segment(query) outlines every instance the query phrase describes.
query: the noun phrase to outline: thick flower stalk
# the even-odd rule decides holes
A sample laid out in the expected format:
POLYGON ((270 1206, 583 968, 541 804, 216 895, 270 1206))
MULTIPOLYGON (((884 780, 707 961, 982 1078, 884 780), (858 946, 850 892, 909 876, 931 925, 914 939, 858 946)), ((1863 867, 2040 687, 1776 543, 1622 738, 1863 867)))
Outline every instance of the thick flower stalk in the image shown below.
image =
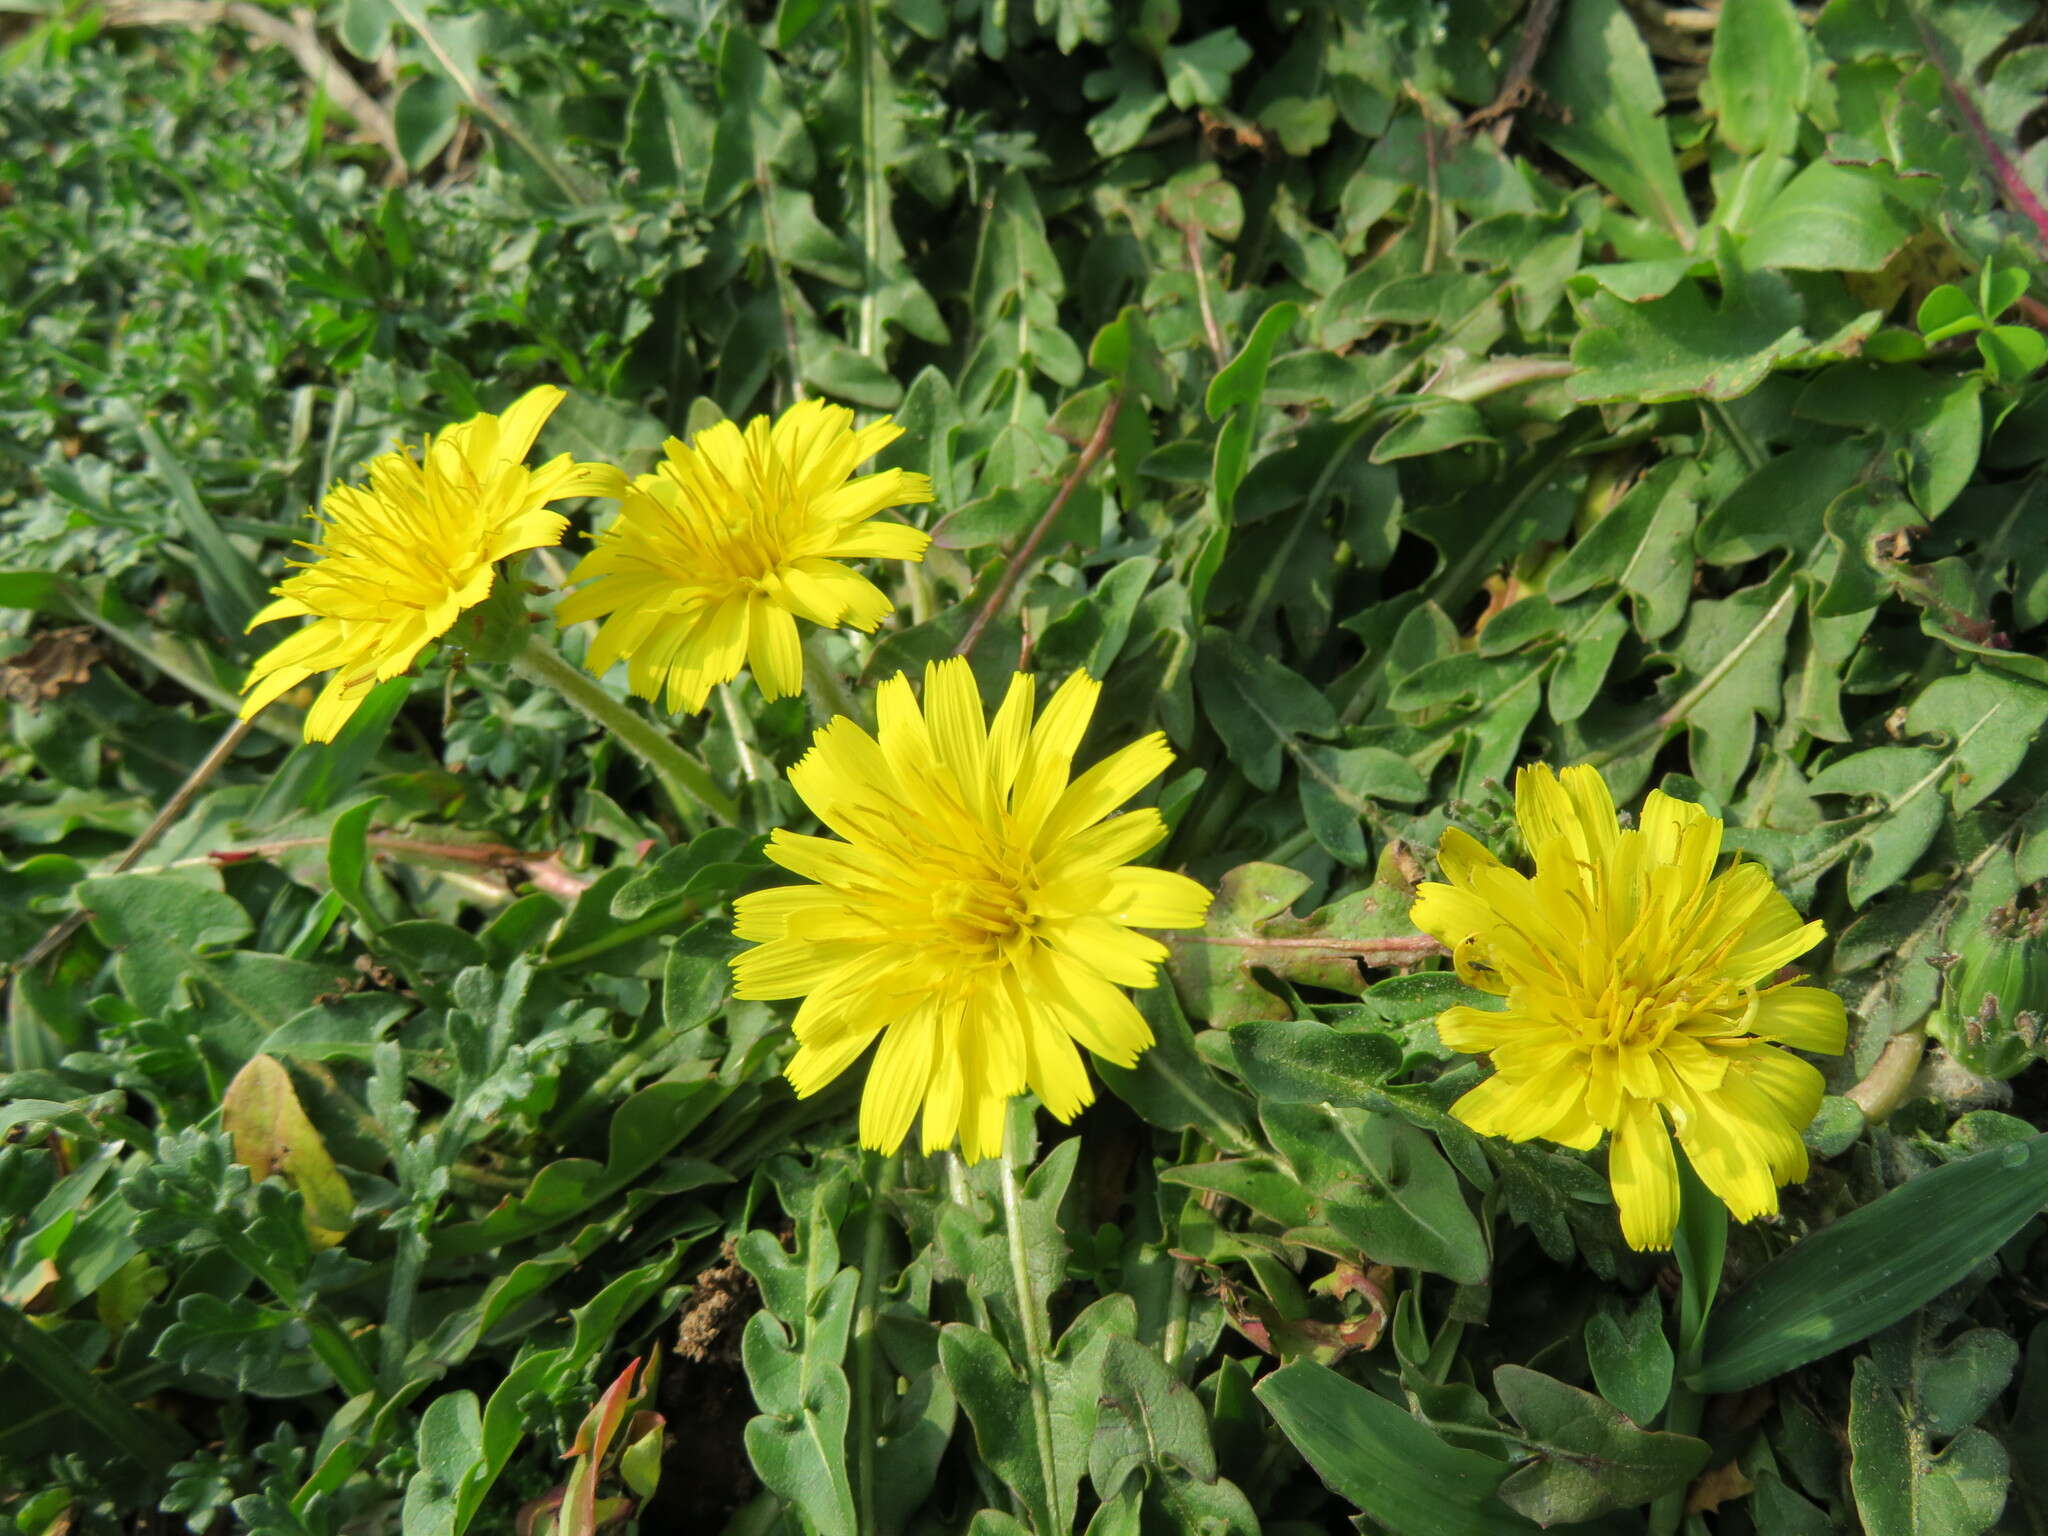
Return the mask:
POLYGON ((1845 1012, 1837 995, 1777 974, 1825 935, 1820 922, 1803 922, 1760 865, 1739 863, 1715 876, 1723 823, 1696 806, 1652 791, 1636 829, 1621 830, 1608 789, 1594 768, 1522 769, 1516 784, 1516 814, 1536 871, 1518 874, 1456 828, 1445 831, 1438 858, 1448 883, 1423 883, 1411 914, 1416 925, 1446 945, 1463 980, 1504 1000, 1502 1012, 1453 1007, 1438 1019, 1439 1034, 1453 1049, 1490 1055, 1496 1072, 1453 1104, 1453 1113, 1477 1131, 1518 1141, 1541 1138, 1586 1150, 1611 1131, 1610 1178, 1625 1237, 1638 1250, 1670 1246, 1681 1192, 1673 1135, 1703 1182, 1742 1221, 1777 1212, 1779 1186, 1804 1178, 1809 1163, 1800 1133, 1817 1111, 1824 1091, 1820 1072, 1781 1046, 1832 1054, 1845 1045, 1845 1012))
POLYGON ((410 447, 381 455, 368 464, 368 485, 335 485, 323 500, 316 539, 301 543, 313 558, 290 562, 298 571, 273 589, 276 600, 257 613, 249 627, 298 616, 313 619, 256 660, 244 685, 244 719, 316 674, 334 672, 307 713, 303 734, 308 742, 330 741, 376 684, 409 670, 422 651, 494 590, 496 562, 514 553, 559 543, 568 521, 548 506, 566 497, 622 494, 626 478, 612 466, 579 462, 566 453, 535 469, 524 462, 543 423, 565 396, 560 388, 542 385, 527 392, 501 415, 483 414, 437 433, 417 458, 410 447))
POLYGON ((742 428, 725 421, 701 431, 689 446, 671 437, 656 472, 638 477, 623 499, 620 515, 570 574, 579 588, 556 609, 560 624, 603 618, 586 663, 599 676, 624 659, 632 692, 683 713, 702 709, 711 690, 749 664, 761 692, 770 700, 801 692, 804 662, 797 622, 872 631, 894 606, 871 581, 839 562, 858 557, 921 561, 931 536, 908 525, 876 520, 884 509, 933 500, 928 476, 895 469, 853 478, 855 468, 902 434, 888 417, 855 431, 852 411, 813 400, 795 404, 772 424, 762 415, 742 428))
POLYGON ((892 1152, 922 1108, 922 1145, 928 1153, 958 1141, 969 1162, 1001 1154, 1005 1102, 1028 1087, 1059 1120, 1070 1120, 1094 1095, 1078 1046, 1128 1066, 1153 1041, 1150 1028, 1122 988, 1153 986, 1165 946, 1134 929, 1199 927, 1211 896, 1181 874, 1130 865, 1166 832, 1156 809, 1111 814, 1171 763, 1170 749, 1156 732, 1073 776, 1071 765, 1101 688, 1083 673, 1068 678, 1034 723, 1035 680, 1019 673, 988 723, 968 663, 955 658, 927 667, 922 711, 902 673, 877 690, 877 735, 834 717, 788 774, 793 787, 837 839, 776 831, 767 856, 812 883, 753 892, 735 903, 735 933, 758 946, 733 959, 738 998, 804 999, 793 1024, 799 1047, 786 1072, 799 1095, 816 1093, 881 1037, 860 1108, 862 1144, 892 1152))

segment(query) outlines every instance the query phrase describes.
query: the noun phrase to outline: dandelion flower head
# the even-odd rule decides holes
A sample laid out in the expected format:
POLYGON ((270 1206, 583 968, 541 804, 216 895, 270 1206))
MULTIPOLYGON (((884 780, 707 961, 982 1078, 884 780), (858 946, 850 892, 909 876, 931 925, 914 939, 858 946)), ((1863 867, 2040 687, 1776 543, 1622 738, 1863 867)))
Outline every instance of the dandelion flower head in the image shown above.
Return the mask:
POLYGON ((811 883, 749 893, 735 903, 735 933, 758 945, 733 959, 739 998, 804 999, 793 1024, 799 1047, 786 1072, 799 1095, 810 1095, 841 1074, 880 1036, 859 1114, 862 1144, 893 1151, 922 1109, 922 1145, 928 1153, 958 1140, 968 1161, 1001 1153, 1005 1102, 1028 1087, 1058 1120, 1070 1120, 1094 1095, 1077 1043, 1113 1064, 1130 1065, 1153 1040, 1150 1028, 1122 988, 1152 986, 1167 949, 1135 929, 1200 927, 1211 896, 1181 874, 1130 864, 1166 834, 1156 809, 1111 814, 1172 761, 1158 733, 1116 751, 1076 777, 1071 766, 1101 686, 1078 672, 1058 689, 1034 723, 1035 680, 1019 673, 992 720, 986 721, 970 666, 957 658, 927 667, 922 710, 903 673, 877 690, 875 735, 845 717, 833 718, 788 775, 795 790, 838 839, 776 831, 768 857, 811 883))
POLYGON ((493 590, 496 562, 516 552, 558 544, 568 522, 548 505, 566 497, 621 494, 625 478, 611 466, 578 462, 566 453, 535 469, 524 462, 541 427, 564 397, 562 389, 543 385, 527 392, 501 415, 483 414, 433 435, 418 458, 409 448, 377 456, 368 466, 368 485, 335 485, 322 500, 317 537, 301 543, 312 558, 290 562, 298 570, 272 590, 276 600, 256 614, 249 627, 298 616, 313 619, 256 660, 243 687, 245 719, 318 672, 333 672, 305 719, 304 736, 308 742, 330 741, 375 684, 407 671, 425 647, 448 631, 462 612, 484 601, 493 590))
POLYGON ((1523 768, 1516 783, 1516 816, 1535 867, 1529 876, 1508 868, 1465 832, 1447 829, 1438 856, 1447 883, 1423 883, 1411 914, 1417 926, 1446 945, 1463 980, 1504 1000, 1502 1012, 1453 1007, 1437 1023, 1452 1049, 1490 1055, 1495 1073, 1457 1101, 1452 1112, 1477 1131, 1518 1141, 1541 1138, 1586 1150, 1611 1131, 1610 1178, 1625 1237, 1635 1249, 1668 1248, 1678 1218, 1680 1185, 1673 1136, 1700 1178, 1740 1221, 1777 1212, 1779 1186, 1804 1178, 1809 1161, 1800 1133, 1820 1107, 1824 1081, 1814 1066, 1780 1047, 1832 1054, 1844 1048, 1846 1013, 1837 995, 1776 976, 1822 939, 1823 924, 1803 921, 1760 866, 1741 862, 1715 876, 1723 824, 1697 806, 1652 791, 1637 828, 1619 829, 1614 804, 1597 770, 1523 768))
POLYGON ((701 710, 712 687, 735 677, 746 662, 766 698, 788 697, 802 690, 803 660, 796 620, 872 631, 894 606, 871 581, 839 562, 858 557, 921 561, 931 536, 906 524, 876 520, 884 509, 933 500, 929 477, 896 468, 853 478, 854 468, 903 434, 887 417, 856 431, 851 410, 814 400, 797 403, 773 423, 759 415, 744 428, 722 421, 697 434, 690 445, 669 438, 663 463, 634 482, 617 517, 570 575, 580 586, 556 611, 562 625, 603 618, 586 660, 599 675, 623 658, 632 691, 650 700, 664 693, 670 711, 701 710))

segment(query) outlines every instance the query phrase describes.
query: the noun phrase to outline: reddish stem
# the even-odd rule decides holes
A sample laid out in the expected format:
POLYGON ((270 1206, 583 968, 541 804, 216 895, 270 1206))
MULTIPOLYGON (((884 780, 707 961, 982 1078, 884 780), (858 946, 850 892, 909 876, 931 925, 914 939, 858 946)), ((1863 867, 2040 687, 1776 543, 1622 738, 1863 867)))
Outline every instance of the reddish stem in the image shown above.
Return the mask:
POLYGON ((1072 471, 1063 481, 1047 509, 1010 558, 997 585, 974 618, 955 650, 956 656, 969 656, 996 615, 1000 612, 1021 579, 1037 549, 1075 491, 1105 453, 1123 400, 1121 393, 1111 397, 1072 471))
POLYGON ((1937 70, 1966 127, 1992 168, 1993 175, 2008 199, 2032 224, 2041 249, 2048 252, 2048 209, 2021 178, 2014 162, 1992 135, 1976 105, 1943 54, 1941 42, 1922 17, 1912 13, 1930 64, 1937 70))

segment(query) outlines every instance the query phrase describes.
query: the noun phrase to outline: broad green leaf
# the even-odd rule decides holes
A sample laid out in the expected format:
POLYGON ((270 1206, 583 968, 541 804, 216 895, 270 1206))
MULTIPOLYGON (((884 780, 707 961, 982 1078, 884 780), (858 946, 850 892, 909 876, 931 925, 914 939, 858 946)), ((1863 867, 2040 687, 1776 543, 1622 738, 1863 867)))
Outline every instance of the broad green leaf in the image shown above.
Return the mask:
POLYGON ((1261 1119, 1275 1148, 1323 1206, 1323 1221, 1374 1261, 1442 1273, 1463 1284, 1480 1284, 1487 1276, 1490 1258, 1485 1236, 1465 1200, 1459 1180, 1428 1135, 1393 1115, 1352 1109, 1269 1102, 1261 1106, 1261 1119))
POLYGON ((1760 1383, 1868 1337, 1959 1283, 2048 1203, 2048 1135, 2037 1135, 2019 1144, 1994 1148, 1925 1173, 1801 1240, 1717 1306, 1707 1326, 1699 1369, 1686 1378, 1697 1391, 1730 1392, 1760 1383))
POLYGON ((1251 1103, 1243 1093, 1219 1076, 1198 1053, 1174 987, 1164 983, 1134 994, 1139 1009, 1153 1029, 1154 1042, 1129 1069, 1099 1059, 1094 1063, 1106 1086, 1152 1124, 1167 1130, 1196 1129, 1225 1151, 1249 1151, 1254 1145, 1251 1103))
POLYGON ((1248 1022, 1231 1030, 1232 1056, 1248 1084, 1265 1102, 1366 1107, 1382 1102, 1377 1086, 1400 1068, 1402 1052, 1393 1038, 1375 1033, 1346 1033, 1316 1023, 1248 1022), (1361 1089, 1371 1091, 1371 1098, 1360 1098, 1361 1089))
POLYGON ((1978 309, 1974 301, 1955 285, 1943 283, 1930 290, 1922 301, 1916 314, 1915 323, 1926 341, 1930 344, 1977 329, 1989 322, 1978 309))
POLYGON ((1716 27, 1709 67, 1722 139, 1737 152, 1782 155, 1792 150, 1807 92, 1807 41, 1801 21, 1788 0, 1727 0, 1722 13, 1727 25, 1716 27))
POLYGON ((93 928, 115 953, 115 971, 126 994, 144 1011, 159 1015, 178 1005, 188 988, 197 992, 215 1026, 212 1039, 239 1066, 260 1040, 313 1005, 317 998, 335 987, 334 969, 231 946, 249 937, 253 926, 243 906, 224 893, 184 880, 143 873, 90 879, 80 887, 80 901, 93 915, 93 928))
POLYGON ((1266 1376, 1255 1390, 1285 1434, 1328 1486, 1396 1536, 1526 1536, 1540 1528, 1502 1503, 1494 1494, 1505 1472, 1500 1462, 1476 1452, 1453 1448, 1402 1408, 1324 1366, 1298 1361, 1266 1376))
MULTIPOLYGON (((1883 268, 1919 230, 1919 220, 1888 193, 1878 171, 1815 162, 1782 188, 1748 229, 1743 248, 1744 261, 1751 267, 1824 271, 1869 272, 1883 268)), ((1788 11, 1786 0, 1756 0, 1788 11)))
POLYGON ((402 1513, 405 1536, 458 1536, 464 1525, 460 1496, 465 1484, 484 1468, 483 1419, 475 1393, 461 1389, 438 1396, 420 1416, 417 1440, 418 1469, 407 1482, 402 1513))
POLYGON ((1653 401, 1698 397, 1724 401, 1750 393, 1771 371, 1804 351, 1811 343, 1803 327, 1804 309, 1788 281, 1769 271, 1736 274, 1724 260, 1719 301, 1711 301, 1699 283, 1687 278, 1666 296, 1634 304, 1601 289, 1582 301, 1584 325, 1572 345, 1572 360, 1578 369, 1568 385, 1574 397, 1587 402, 1627 399, 1653 401))
POLYGON ((317 1247, 338 1243, 353 1223, 354 1197, 316 1128, 307 1117, 285 1067, 271 1055, 253 1055, 224 1090, 221 1106, 221 1124, 233 1140, 235 1160, 250 1170, 250 1177, 258 1182, 274 1173, 281 1174, 303 1198, 309 1233, 317 1247))
POLYGON ((1255 971, 1267 971, 1281 979, 1355 995, 1365 990, 1359 945, 1392 937, 1411 944, 1417 936, 1406 918, 1412 895, 1384 882, 1373 884, 1299 919, 1288 914, 1292 903, 1314 882, 1287 866, 1257 863, 1232 870, 1221 879, 1202 935, 1168 935, 1171 976, 1188 1013, 1220 1029, 1251 1019, 1293 1018, 1293 1009, 1259 979, 1255 971))
POLYGON ((383 927, 385 921, 370 892, 369 879, 371 864, 368 845, 369 826, 382 802, 381 797, 367 800, 346 810, 336 817, 329 831, 327 853, 327 874, 331 886, 368 930, 373 934, 383 927))
POLYGON ((1174 105, 1186 111, 1199 106, 1221 106, 1227 98, 1231 76, 1252 59, 1252 51, 1234 28, 1226 27, 1208 33, 1188 43, 1169 48, 1161 60, 1167 92, 1174 105))
POLYGON ((451 142, 460 120, 463 100, 462 92, 453 80, 438 74, 420 74, 408 81, 395 98, 392 115, 400 152, 409 170, 421 171, 451 142))
POLYGON ((1725 798, 1733 795, 1737 781, 1749 763, 1757 736, 1757 719, 1775 720, 1783 705, 1782 677, 1788 637, 1796 614, 1798 588, 1789 581, 1789 562, 1770 580, 1719 600, 1693 602, 1672 652, 1681 667, 1674 682, 1684 686, 1677 698, 1659 717, 1659 722, 1681 717, 1687 729, 1693 773, 1710 792, 1725 798))
POLYGON ((214 512, 205 505, 191 476, 151 424, 128 401, 119 399, 108 402, 108 412, 114 421, 133 433, 156 473, 169 488, 171 506, 192 549, 202 593, 208 609, 222 635, 232 636, 242 634, 250 618, 264 605, 265 586, 253 563, 223 530, 214 512))
MULTIPOLYGON (((79 1435, 87 1435, 151 1475, 164 1476, 190 1449, 189 1439, 172 1419, 139 1411, 75 1356, 65 1343, 37 1326, 18 1306, 0 1303, 0 1354, 29 1372, 39 1396, 58 1401, 79 1435)), ((2 1441, 10 1431, 0 1431, 2 1441)))
POLYGON ((1611 1511, 1648 1503, 1662 1494, 1683 1488, 1707 1465, 1708 1444, 1691 1436, 1642 1430, 1603 1400, 1538 1372, 1515 1365, 1503 1365, 1494 1372, 1495 1391, 1520 1426, 1536 1460, 1515 1469, 1499 1486, 1500 1499, 1545 1526, 1588 1521, 1611 1511))
POLYGON ((1850 1482, 1866 1536, 1979 1536, 1996 1522, 2006 1502, 2010 1464, 2004 1447, 1987 1431, 1971 1426, 1954 1435, 1937 1455, 1929 1443, 1929 1430, 1907 1407, 1868 1357, 1855 1361, 1848 1428, 1851 1459, 1850 1482))
POLYGON ((1604 1296, 1599 1310, 1586 1320, 1584 1339, 1588 1361, 1601 1395, 1638 1425, 1649 1425, 1664 1408, 1673 1379, 1674 1353, 1664 1330, 1663 1308, 1658 1292, 1652 1288, 1630 1302, 1604 1296))
POLYGON ((745 1433, 749 1458, 765 1484, 802 1511, 806 1523, 824 1536, 856 1536, 856 1510, 847 1468, 846 1441, 851 1395, 836 1349, 816 1343, 815 1334, 831 1333, 842 1350, 859 1277, 854 1269, 842 1269, 809 1305, 816 1315, 806 1318, 802 1337, 793 1340, 782 1322, 766 1310, 755 1313, 744 1330, 743 1347, 748 1377, 761 1413, 748 1422, 745 1433))
POLYGON ((1975 807, 2003 786, 2017 769, 2044 724, 2048 724, 2048 689, 1984 667, 1973 667, 1960 675, 1938 679, 1923 689, 1907 711, 1905 723, 1908 731, 1939 736, 1956 770, 1946 785, 1958 815, 1975 807))
POLYGON ((1890 887, 1909 871, 1934 840, 1943 822, 1943 808, 1937 788, 1951 759, 1928 748, 1880 746, 1838 760, 1814 776, 1807 787, 1813 794, 1844 794, 1864 797, 1870 817, 1849 838, 1850 862, 1847 885, 1851 904, 1859 907, 1873 895, 1890 887))
POLYGON ((1260 427, 1260 406, 1272 353, 1296 323, 1300 311, 1296 303, 1284 302, 1273 305, 1263 314, 1235 359, 1216 374, 1206 391, 1205 406, 1209 419, 1224 421, 1216 442, 1213 483, 1219 517, 1224 527, 1231 525, 1235 499, 1249 464, 1251 449, 1260 427))
MULTIPOLYGON (((581 1157, 565 1157, 542 1165, 523 1194, 509 1197, 478 1220, 438 1226, 432 1246, 437 1258, 453 1258, 495 1250, 512 1241, 552 1228, 619 1192, 682 1141, 722 1097, 716 1084, 700 1080, 657 1082, 629 1096, 613 1113, 608 1136, 608 1157, 604 1163, 581 1157)), ((683 1188, 722 1182, 730 1177, 724 1170, 705 1162, 692 1162, 677 1170, 683 1188)))
POLYGON ((1872 456, 1855 442, 1838 442, 1800 446, 1767 461, 1702 518, 1695 541, 1702 559, 1718 564, 1741 563, 1778 548, 1803 554, 1821 538, 1823 517, 1830 504, 1854 484, 1872 456))
POLYGON ((1153 1350, 1128 1337, 1112 1336, 1102 1357, 1099 1411, 1089 1455, 1089 1477, 1099 1497, 1119 1489, 1132 1471, 1148 1466, 1162 1473, 1176 1467, 1209 1483, 1217 1478, 1217 1465, 1201 1403, 1153 1350))
POLYGON ((1337 728, 1336 713, 1322 693, 1278 662, 1258 654, 1222 629, 1204 628, 1195 666, 1195 682, 1214 726, 1236 763, 1256 787, 1270 791, 1278 787, 1284 755, 1302 737, 1330 736, 1337 728))
POLYGON ((642 76, 628 113, 626 148, 644 186, 689 195, 700 191, 710 154, 715 121, 692 99, 675 72, 657 66, 642 76))
POLYGON ((1543 52, 1537 78, 1545 95, 1562 109, 1534 126, 1536 132, 1551 146, 1643 216, 1658 223, 1675 238, 1688 242, 1695 228, 1662 117, 1664 98, 1651 57, 1629 16, 1615 0, 1568 0, 1556 31, 1543 52))

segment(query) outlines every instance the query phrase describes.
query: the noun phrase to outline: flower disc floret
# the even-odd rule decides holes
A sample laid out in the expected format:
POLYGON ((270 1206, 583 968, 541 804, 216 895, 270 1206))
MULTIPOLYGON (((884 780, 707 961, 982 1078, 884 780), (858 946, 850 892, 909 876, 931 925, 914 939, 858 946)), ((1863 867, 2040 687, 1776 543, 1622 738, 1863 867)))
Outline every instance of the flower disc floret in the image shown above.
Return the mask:
POLYGON ((921 1110, 925 1151, 959 1142, 969 1161, 1001 1153, 1004 1104, 1027 1087, 1063 1122, 1094 1097, 1077 1044, 1118 1065, 1130 1065, 1153 1040, 1150 1028, 1122 988, 1153 986, 1165 946, 1135 929, 1200 927, 1211 896, 1193 879, 1130 863, 1166 834, 1156 809, 1112 814, 1172 761, 1162 735, 1145 736, 1075 777, 1071 766, 1101 687, 1082 673, 1068 678, 1034 722, 1035 680, 1017 674, 992 721, 985 718, 971 668, 958 658, 927 667, 922 710, 903 673, 878 689, 876 734, 841 716, 817 731, 813 747, 788 773, 792 786, 836 838, 775 832, 768 857, 811 883, 749 893, 735 903, 735 934, 757 945, 732 961, 738 998, 803 1000, 793 1024, 799 1047, 786 1072, 799 1095, 817 1093, 880 1039, 860 1109, 862 1143, 894 1151, 921 1110))
POLYGON ((330 741, 376 683, 401 674, 468 609, 482 603, 493 590, 496 562, 517 552, 559 544, 568 522, 548 505, 567 497, 621 494, 625 477, 612 466, 579 462, 564 453, 535 470, 524 462, 541 427, 565 395, 560 388, 541 386, 527 392, 501 415, 484 414, 436 433, 417 457, 409 447, 378 456, 368 465, 368 485, 335 485, 322 501, 317 538, 300 544, 313 558, 289 562, 298 572, 272 589, 276 600, 256 614, 248 628, 296 616, 314 619, 256 660, 244 685, 244 719, 319 672, 334 672, 305 717, 306 741, 330 741))
POLYGON ((1668 1247, 1678 1218, 1679 1182, 1673 1135, 1704 1183, 1742 1221, 1777 1212, 1779 1186, 1805 1178, 1809 1162, 1800 1133, 1817 1111, 1824 1091, 1820 1072, 1782 1046, 1828 1055, 1843 1050, 1847 1019, 1837 995, 1778 975, 1825 936, 1822 923, 1803 921, 1760 866, 1739 863, 1715 875, 1724 826, 1699 807, 1652 791, 1637 828, 1621 830, 1608 789, 1592 767, 1523 768, 1515 785, 1517 820, 1536 869, 1523 876, 1455 827, 1444 834, 1438 858, 1447 882, 1422 884, 1412 914, 1416 925, 1446 945, 1463 980, 1504 1000, 1499 1012, 1456 1006, 1439 1017, 1439 1034, 1452 1049, 1490 1055, 1496 1072, 1453 1104, 1453 1113, 1477 1131, 1518 1141, 1541 1138, 1584 1150, 1611 1132, 1610 1178, 1625 1237, 1637 1249, 1668 1247))
POLYGON ((570 575, 580 586, 556 611, 562 625, 602 617, 586 661, 597 675, 624 659, 632 691, 682 713, 702 709, 712 688, 735 677, 745 662, 766 698, 790 697, 802 688, 803 660, 796 620, 872 631, 894 606, 875 584, 839 562, 858 557, 921 561, 931 536, 906 524, 876 520, 885 509, 933 500, 928 476, 895 469, 853 478, 855 467, 903 434, 887 417, 856 431, 851 410, 814 400, 797 403, 772 424, 762 415, 741 427, 722 421, 697 434, 691 445, 669 438, 662 464, 633 483, 615 520, 570 575))

